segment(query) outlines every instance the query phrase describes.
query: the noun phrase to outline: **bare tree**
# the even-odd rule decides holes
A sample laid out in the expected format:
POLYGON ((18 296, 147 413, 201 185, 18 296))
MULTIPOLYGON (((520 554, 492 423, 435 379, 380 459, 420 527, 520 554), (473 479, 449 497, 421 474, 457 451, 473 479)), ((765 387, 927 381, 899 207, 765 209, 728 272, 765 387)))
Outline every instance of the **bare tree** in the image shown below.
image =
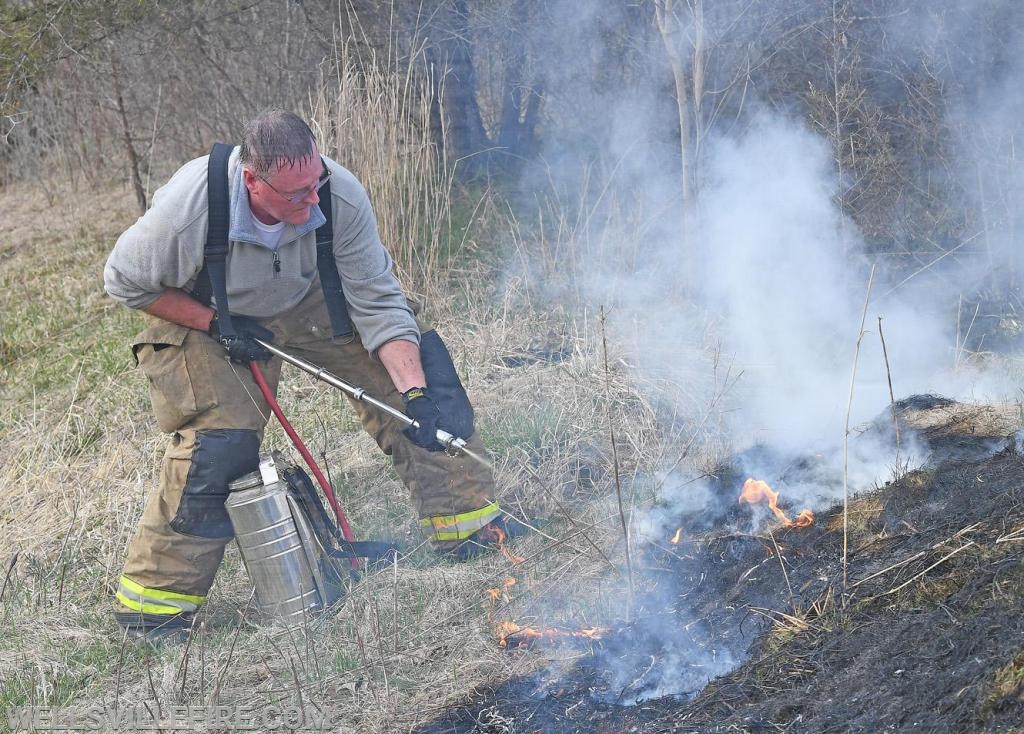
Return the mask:
POLYGON ((704 94, 705 50, 705 31, 703 19, 703 0, 686 0, 689 23, 685 23, 677 14, 678 7, 673 0, 658 0, 655 4, 655 17, 672 70, 679 126, 681 193, 681 255, 684 263, 681 269, 687 280, 691 279, 694 259, 692 226, 691 222, 695 209, 694 144, 701 139, 700 130, 695 137, 692 131, 694 124, 700 125, 702 105, 704 94), (684 59, 684 49, 690 49, 690 58, 684 59))
POLYGON ((426 53, 432 79, 432 87, 436 92, 434 122, 442 128, 436 131, 435 141, 447 144, 446 156, 466 171, 476 171, 480 165, 478 155, 493 146, 484 126, 477 97, 477 78, 473 60, 468 8, 465 0, 452 0, 452 2, 442 2, 433 14, 426 29, 427 39, 426 53))
POLYGON ((655 17, 659 31, 662 37, 673 75, 679 127, 682 196, 685 222, 686 218, 685 210, 692 204, 693 177, 691 148, 693 144, 692 120, 699 117, 699 111, 703 96, 703 77, 704 67, 703 0, 686 0, 688 13, 692 22, 685 24, 676 14, 678 7, 673 0, 658 0, 655 4, 655 17), (692 47, 692 58, 684 60, 684 45, 692 47))
POLYGON ((147 196, 143 183, 140 168, 140 158, 134 141, 124 98, 121 69, 115 53, 110 54, 110 69, 113 88, 113 100, 121 125, 125 151, 127 157, 133 190, 135 194, 140 215, 145 213, 147 206, 147 196))

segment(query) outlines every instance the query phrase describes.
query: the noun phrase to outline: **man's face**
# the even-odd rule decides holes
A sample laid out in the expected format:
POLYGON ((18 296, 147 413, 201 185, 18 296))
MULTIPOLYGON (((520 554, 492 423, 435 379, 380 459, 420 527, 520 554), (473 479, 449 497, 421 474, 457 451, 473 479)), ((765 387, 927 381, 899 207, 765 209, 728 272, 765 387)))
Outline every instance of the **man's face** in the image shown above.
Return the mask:
POLYGON ((318 186, 325 171, 318 149, 314 146, 309 157, 290 165, 285 161, 262 176, 243 168, 244 181, 250 197, 250 207, 258 219, 267 225, 282 221, 299 226, 309 220, 313 207, 319 205, 318 186))

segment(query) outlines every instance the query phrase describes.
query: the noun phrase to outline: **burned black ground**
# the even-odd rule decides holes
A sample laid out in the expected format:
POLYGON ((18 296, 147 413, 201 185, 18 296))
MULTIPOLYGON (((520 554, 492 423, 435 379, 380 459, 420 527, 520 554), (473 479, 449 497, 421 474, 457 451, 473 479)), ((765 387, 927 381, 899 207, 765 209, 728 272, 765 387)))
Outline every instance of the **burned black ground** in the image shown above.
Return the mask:
POLYGON ((707 518, 681 518, 681 544, 646 547, 642 564, 658 577, 660 593, 641 599, 633 623, 615 629, 568 670, 551 670, 474 691, 472 703, 419 730, 426 733, 744 731, 749 732, 1020 731, 1024 717, 1024 462, 1013 437, 960 427, 923 436, 934 443, 931 465, 856 498, 849 506, 848 564, 844 586, 842 508, 832 508, 811 528, 749 532, 727 517, 728 533, 708 526, 707 518))

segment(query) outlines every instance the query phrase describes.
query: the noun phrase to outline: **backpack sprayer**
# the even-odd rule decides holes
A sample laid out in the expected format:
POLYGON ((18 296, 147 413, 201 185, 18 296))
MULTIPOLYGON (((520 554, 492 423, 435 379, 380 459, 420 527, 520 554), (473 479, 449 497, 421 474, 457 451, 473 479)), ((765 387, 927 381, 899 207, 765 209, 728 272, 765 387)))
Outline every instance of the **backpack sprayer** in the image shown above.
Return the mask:
MULTIPOLYGON (((319 500, 308 474, 278 456, 262 456, 258 471, 242 476, 229 484, 230 493, 225 506, 234 527, 241 556, 255 588, 258 605, 262 616, 299 623, 305 616, 333 606, 344 595, 344 576, 340 561, 348 561, 352 574, 359 570, 359 557, 377 560, 396 559, 400 549, 394 544, 372 541, 357 541, 328 481, 280 408, 258 366, 250 361, 250 371, 272 411, 319 483, 335 516, 336 523, 331 521, 319 500)), ((270 343, 256 339, 259 344, 278 357, 360 401, 368 403, 409 426, 418 427, 418 423, 400 411, 312 363, 289 354, 270 343)), ((438 428, 437 439, 451 455, 463 454, 489 467, 487 460, 466 448, 466 441, 438 428)))

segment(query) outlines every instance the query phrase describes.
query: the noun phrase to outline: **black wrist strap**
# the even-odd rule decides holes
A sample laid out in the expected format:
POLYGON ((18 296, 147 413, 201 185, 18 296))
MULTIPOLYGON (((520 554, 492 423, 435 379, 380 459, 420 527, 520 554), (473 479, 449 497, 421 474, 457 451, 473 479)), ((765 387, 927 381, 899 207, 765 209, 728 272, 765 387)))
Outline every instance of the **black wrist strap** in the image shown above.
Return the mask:
POLYGON ((414 400, 418 398, 426 397, 426 387, 413 387, 403 393, 402 394, 403 404, 407 405, 414 400))

